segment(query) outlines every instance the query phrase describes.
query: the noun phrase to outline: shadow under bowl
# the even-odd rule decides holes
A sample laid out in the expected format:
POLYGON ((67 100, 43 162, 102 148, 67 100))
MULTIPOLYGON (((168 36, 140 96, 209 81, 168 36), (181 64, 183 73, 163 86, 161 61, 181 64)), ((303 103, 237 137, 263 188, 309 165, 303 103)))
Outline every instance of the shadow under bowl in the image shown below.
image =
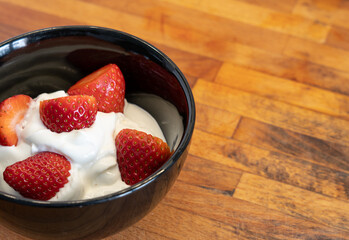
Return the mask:
POLYGON ((76 201, 48 202, 25 199, 20 199, 0 191, 0 223, 20 234, 38 239, 95 239, 102 238, 122 230, 138 221, 153 209, 167 193, 179 174, 187 156, 195 120, 195 108, 193 96, 187 81, 177 66, 163 53, 153 46, 141 39, 126 33, 111 29, 92 26, 64 26, 38 30, 12 38, 0 44, 0 101, 17 94, 27 94, 34 98, 41 93, 67 89, 84 76, 109 63, 114 63, 119 66, 124 75, 126 83, 126 97, 128 101, 136 103, 151 113, 159 123, 170 146, 175 151, 170 159, 155 173, 146 179, 122 191, 96 198, 76 201), (173 104, 182 118, 176 118, 166 114, 166 104, 142 101, 142 96, 156 95, 173 104), (183 131, 177 130, 178 125, 183 125, 183 131))

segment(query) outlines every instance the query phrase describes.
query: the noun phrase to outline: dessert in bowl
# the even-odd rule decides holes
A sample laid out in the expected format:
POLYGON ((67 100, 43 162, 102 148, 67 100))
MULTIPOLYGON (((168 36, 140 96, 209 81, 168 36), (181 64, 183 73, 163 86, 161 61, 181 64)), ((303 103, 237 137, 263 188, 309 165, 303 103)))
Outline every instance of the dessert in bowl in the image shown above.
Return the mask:
MULTIPOLYGON (((64 97, 67 91, 81 79, 104 66, 112 63, 119 67, 125 80, 125 116, 142 125, 144 115, 134 114, 134 108, 140 108, 150 115, 149 121, 157 122, 159 135, 168 145, 171 151, 169 158, 151 175, 132 185, 126 185, 114 191, 109 190, 99 195, 79 196, 45 201, 27 198, 2 189, 0 193, 0 223, 22 234, 37 238, 93 238, 104 237, 130 226, 151 211, 166 194, 179 174, 186 157, 194 126, 195 114, 194 100, 187 81, 176 65, 164 54, 148 43, 134 36, 115 30, 90 26, 66 26, 39 30, 16 37, 4 42, 0 46, 0 101, 19 94, 25 94, 36 100, 43 93, 57 94, 53 98, 64 97)), ((37 143, 29 148, 33 153, 52 150, 52 147, 43 148, 37 143)), ((101 129, 108 128, 108 124, 101 123, 101 129)), ((39 137, 39 142, 46 138, 39 137)))

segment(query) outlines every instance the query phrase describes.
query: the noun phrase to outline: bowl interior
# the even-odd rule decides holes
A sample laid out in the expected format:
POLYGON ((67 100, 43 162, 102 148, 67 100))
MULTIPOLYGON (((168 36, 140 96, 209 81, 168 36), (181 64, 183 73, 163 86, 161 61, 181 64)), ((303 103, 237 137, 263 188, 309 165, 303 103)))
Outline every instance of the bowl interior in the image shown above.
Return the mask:
POLYGON ((159 122, 166 138, 173 148, 179 144, 179 140, 183 137, 183 130, 178 136, 174 136, 173 131, 170 127, 179 125, 178 118, 166 117, 161 104, 154 104, 153 107, 148 103, 144 105, 142 101, 138 100, 142 95, 135 97, 136 93, 145 93, 157 95, 173 104, 183 118, 183 124, 187 125, 189 118, 189 109, 187 100, 190 95, 190 90, 184 76, 169 58, 152 46, 142 40, 128 34, 112 30, 89 27, 65 27, 43 30, 17 37, 6 42, 0 46, 0 101, 16 94, 24 93, 34 97, 44 92, 51 92, 62 89, 66 90, 78 80, 108 63, 116 63, 120 68, 126 80, 126 97, 131 102, 136 100, 138 104, 150 111, 159 122), (170 122, 164 125, 165 120, 170 122))
POLYGON ((108 63, 116 63, 122 71, 126 81, 126 97, 130 102, 134 102, 149 111, 159 123, 172 150, 180 149, 173 154, 172 159, 178 158, 189 142, 194 123, 194 103, 189 86, 184 76, 173 62, 165 55, 147 42, 128 34, 114 30, 102 28, 85 26, 77 26, 75 27, 62 27, 46 29, 26 34, 10 39, 0 45, 0 101, 17 94, 25 94, 35 97, 41 93, 62 90, 66 90, 78 80, 108 63), (163 100, 167 101, 175 107, 174 111, 168 114, 168 107, 163 100), (148 101, 153 94, 163 99, 156 98, 148 101))

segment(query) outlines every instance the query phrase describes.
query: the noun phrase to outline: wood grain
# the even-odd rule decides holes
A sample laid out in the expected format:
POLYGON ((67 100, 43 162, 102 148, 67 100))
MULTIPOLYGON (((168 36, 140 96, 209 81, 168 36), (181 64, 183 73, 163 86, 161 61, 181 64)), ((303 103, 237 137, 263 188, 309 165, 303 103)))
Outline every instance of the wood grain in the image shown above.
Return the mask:
POLYGON ((211 159, 227 166, 233 168, 263 176, 282 182, 297 186, 318 193, 343 199, 348 199, 349 195, 349 172, 330 168, 314 160, 308 160, 295 157, 274 151, 260 148, 238 141, 217 136, 199 131, 195 131, 191 148, 192 153, 206 159, 211 159))
POLYGON ((259 6, 235 0, 219 0, 215 1, 205 0, 201 1, 191 0, 165 0, 168 2, 172 2, 190 8, 226 18, 267 29, 283 33, 287 32, 288 35, 298 36, 316 41, 322 42, 326 36, 330 27, 324 24, 320 24, 315 21, 296 15, 289 14, 276 11, 259 6))
POLYGON ((326 43, 329 45, 339 48, 344 49, 348 51, 349 49, 349 29, 346 29, 341 27, 333 26, 328 36, 326 43))
POLYGON ((347 146, 326 141, 311 137, 265 123, 244 117, 240 120, 239 127, 234 133, 233 138, 246 143, 265 149, 282 153, 285 153, 300 158, 315 162, 328 168, 340 170, 349 171, 349 163, 347 160, 349 156, 349 150, 347 146))
POLYGON ((347 51, 330 46, 326 45, 323 45, 309 41, 301 39, 294 38, 290 38, 290 39, 285 49, 285 55, 312 62, 329 67, 340 70, 345 71, 347 70, 349 65, 348 61, 349 55, 347 51))
POLYGON ((228 111, 222 110, 218 108, 207 106, 208 105, 198 103, 196 106, 196 111, 201 114, 197 114, 196 124, 196 128, 205 131, 217 134, 221 136, 229 137, 232 136, 239 123, 241 117, 228 111))
POLYGON ((263 97, 215 83, 209 82, 199 79, 193 90, 195 98, 198 103, 206 103, 213 107, 224 109, 226 109, 236 114, 245 116, 291 130, 297 132, 303 133, 307 135, 334 142, 342 143, 346 145, 349 144, 349 122, 344 120, 296 106, 279 101, 272 100, 269 98, 263 97))
POLYGON ((287 213, 293 216, 297 216, 325 224, 336 228, 348 230, 347 224, 349 220, 349 202, 333 199, 297 188, 268 179, 262 178, 258 176, 246 173, 244 173, 235 192, 234 197, 241 199, 287 213), (252 191, 255 194, 251 194, 252 191))
MULTIPOLYGON (((169 56, 184 73, 193 91, 196 104, 196 123, 188 158, 176 183, 160 204, 147 216, 131 227, 105 239, 330 239, 349 239, 349 41, 349 2, 344 0, 133 0, 110 1, 106 0, 57 0, 53 1, 39 0, 0 0, 0 41, 26 32, 46 27, 66 25, 94 25, 112 28, 130 33, 146 40, 169 56)), ((0 239, 23 240, 27 238, 0 226, 0 239)))
POLYGON ((301 107, 306 108, 338 117, 349 119, 349 96, 338 94, 315 87, 267 74, 230 64, 224 64, 221 68, 214 82, 234 88, 249 92, 254 94, 284 102, 301 107))

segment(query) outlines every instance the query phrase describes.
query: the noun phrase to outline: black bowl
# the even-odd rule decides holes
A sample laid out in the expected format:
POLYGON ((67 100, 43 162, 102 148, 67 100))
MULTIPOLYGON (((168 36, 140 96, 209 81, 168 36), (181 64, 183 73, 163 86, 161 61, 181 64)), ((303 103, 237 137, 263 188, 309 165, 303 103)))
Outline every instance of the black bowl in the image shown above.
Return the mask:
POLYGON ((175 64, 163 53, 145 41, 126 33, 110 29, 91 26, 66 26, 49 28, 31 32, 10 39, 0 44, 0 101, 10 96, 21 93, 34 97, 43 92, 51 92, 62 89, 66 90, 82 77, 109 63, 117 63, 124 75, 126 83, 126 97, 130 102, 135 101, 151 113, 158 120, 166 138, 174 151, 170 159, 155 173, 141 182, 119 192, 105 196, 86 200, 54 202, 49 202, 19 199, 11 195, 0 192, 0 223, 21 234, 38 239, 77 239, 95 239, 105 237, 126 228, 139 220, 152 210, 166 194, 178 176, 188 153, 189 146, 194 127, 195 117, 195 106, 191 90, 184 76, 175 64), (142 101, 142 96, 149 94, 156 95, 173 104, 181 116, 180 122, 174 118, 166 114, 166 104, 153 104, 148 101, 142 101), (183 132, 177 131, 178 124, 183 124, 183 132))

